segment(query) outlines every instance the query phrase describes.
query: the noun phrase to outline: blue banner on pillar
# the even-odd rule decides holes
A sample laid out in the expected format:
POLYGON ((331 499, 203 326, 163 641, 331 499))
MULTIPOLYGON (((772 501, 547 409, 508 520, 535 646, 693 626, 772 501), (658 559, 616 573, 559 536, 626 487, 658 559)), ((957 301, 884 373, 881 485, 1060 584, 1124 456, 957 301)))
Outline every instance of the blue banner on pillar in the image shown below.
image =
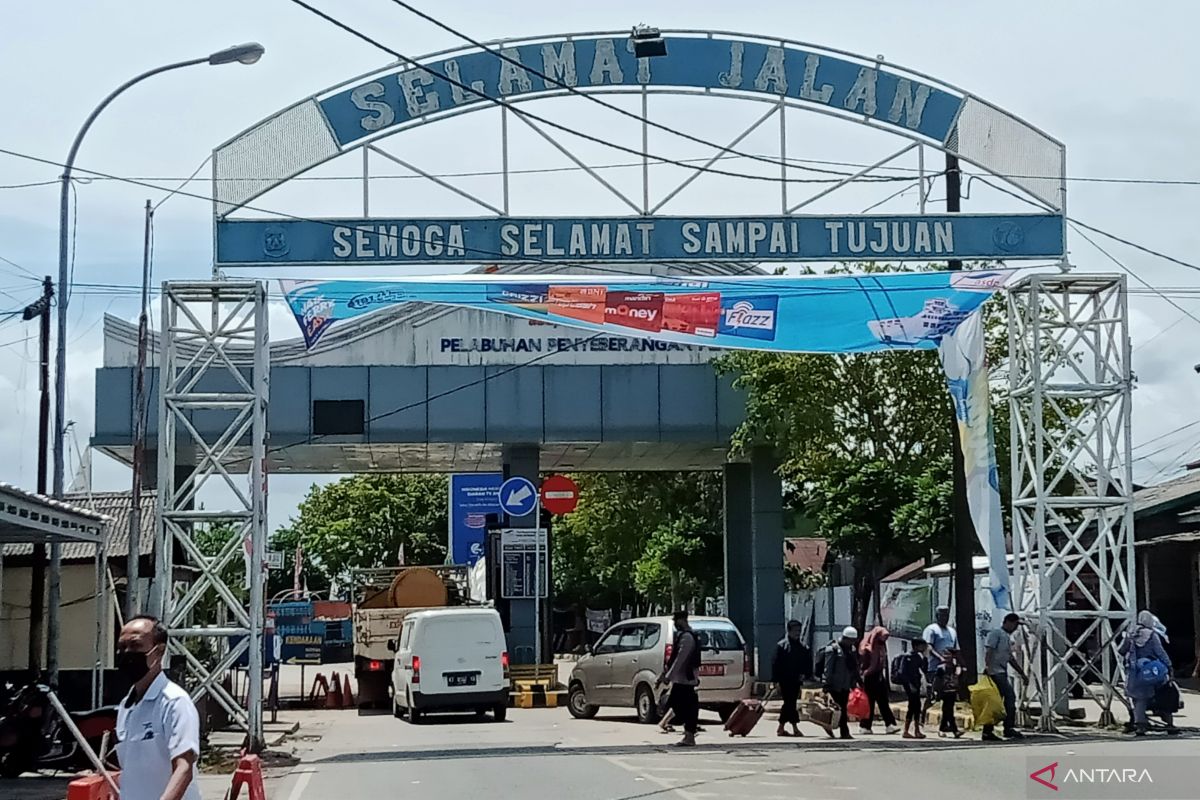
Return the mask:
POLYGON ((452 563, 472 565, 483 557, 486 532, 486 514, 500 514, 499 489, 503 481, 503 475, 498 473, 451 474, 449 488, 449 548, 452 563))

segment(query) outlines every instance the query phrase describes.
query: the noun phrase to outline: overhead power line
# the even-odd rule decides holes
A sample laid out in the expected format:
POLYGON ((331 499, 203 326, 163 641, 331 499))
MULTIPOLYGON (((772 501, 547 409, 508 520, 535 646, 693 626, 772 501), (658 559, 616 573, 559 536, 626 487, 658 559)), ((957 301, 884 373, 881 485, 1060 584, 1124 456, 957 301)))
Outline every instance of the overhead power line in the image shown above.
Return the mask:
MULTIPOLYGON (((771 183, 787 182, 786 178, 779 176, 757 175, 727 171, 704 166, 697 166, 688 162, 638 150, 567 126, 513 105, 417 61, 344 22, 302 0, 289 0, 294 4, 306 10, 347 33, 394 57, 399 61, 471 94, 508 110, 526 121, 534 120, 562 132, 618 151, 699 172, 771 183)), ((724 146, 698 139, 710 146, 726 152, 734 152, 724 146)), ((910 180, 906 177, 896 176, 887 180, 910 180)), ((685 137, 689 135, 671 129, 675 133, 685 137)))

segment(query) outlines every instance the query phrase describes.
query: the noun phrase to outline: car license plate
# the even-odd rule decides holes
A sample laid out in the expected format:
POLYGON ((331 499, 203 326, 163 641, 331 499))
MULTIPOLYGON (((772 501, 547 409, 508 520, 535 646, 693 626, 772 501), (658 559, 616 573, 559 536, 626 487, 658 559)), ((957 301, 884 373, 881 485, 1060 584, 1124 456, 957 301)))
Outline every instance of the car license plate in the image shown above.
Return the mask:
POLYGON ((446 675, 447 685, 452 687, 461 686, 473 686, 477 684, 477 673, 451 673, 446 675))
POLYGON ((725 676, 725 664, 702 664, 699 671, 699 675, 702 677, 706 676, 710 677, 717 676, 725 676))

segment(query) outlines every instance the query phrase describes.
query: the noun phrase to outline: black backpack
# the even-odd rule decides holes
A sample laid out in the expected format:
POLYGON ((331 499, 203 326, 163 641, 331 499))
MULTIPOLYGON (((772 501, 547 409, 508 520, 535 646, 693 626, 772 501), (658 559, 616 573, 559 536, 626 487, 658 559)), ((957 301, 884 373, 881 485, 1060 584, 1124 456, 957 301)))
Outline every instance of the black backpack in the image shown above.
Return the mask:
POLYGON ((902 683, 906 680, 907 663, 908 653, 900 653, 892 658, 890 665, 891 680, 896 683, 902 683))
POLYGON ((832 640, 829 644, 821 648, 817 656, 814 666, 814 678, 822 681, 825 677, 825 673, 831 652, 834 648, 839 646, 836 640, 832 640))

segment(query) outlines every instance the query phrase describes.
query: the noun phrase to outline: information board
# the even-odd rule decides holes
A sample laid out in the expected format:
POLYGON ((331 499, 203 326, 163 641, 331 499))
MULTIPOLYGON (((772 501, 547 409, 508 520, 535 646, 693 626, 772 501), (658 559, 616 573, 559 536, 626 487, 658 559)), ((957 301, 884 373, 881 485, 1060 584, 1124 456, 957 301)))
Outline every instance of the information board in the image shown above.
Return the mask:
POLYGON ((549 585, 547 565, 548 553, 548 539, 546 529, 505 529, 501 531, 501 569, 502 575, 501 596, 505 599, 531 599, 535 597, 535 589, 541 589, 538 593, 543 598, 548 596, 549 585), (535 559, 540 561, 540 586, 534 587, 538 580, 534 570, 535 559))

